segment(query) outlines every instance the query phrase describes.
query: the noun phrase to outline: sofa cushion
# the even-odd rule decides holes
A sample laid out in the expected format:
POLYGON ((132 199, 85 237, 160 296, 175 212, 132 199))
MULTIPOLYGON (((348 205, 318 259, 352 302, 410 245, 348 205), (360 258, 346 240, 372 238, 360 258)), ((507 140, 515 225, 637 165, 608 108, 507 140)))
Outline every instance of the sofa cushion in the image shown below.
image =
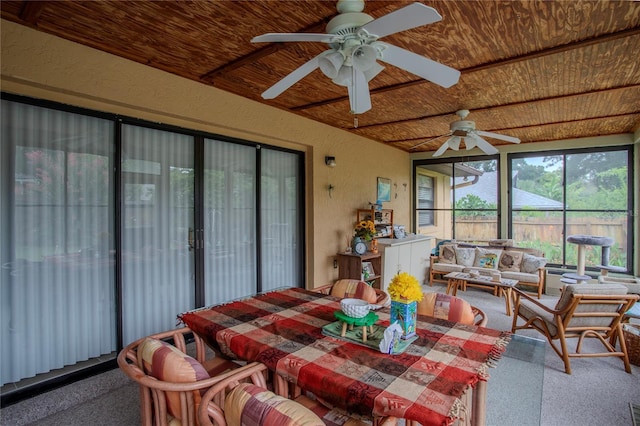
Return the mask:
POLYGON ((490 269, 497 269, 500 258, 502 253, 502 249, 489 249, 477 247, 475 249, 475 257, 473 265, 475 267, 490 269))
POLYGON ((537 273, 537 270, 545 266, 547 262, 547 259, 543 257, 539 257, 524 253, 521 269, 522 272, 531 273, 537 273))
POLYGON ((437 273, 463 272, 465 266, 454 264, 438 263, 434 263, 433 266, 433 271, 437 273))
POLYGON ((497 268, 501 271, 520 272, 521 268, 522 261, 524 256, 524 253, 520 251, 505 250, 502 254, 497 268))
POLYGON ((513 279, 518 281, 522 283, 530 283, 537 284, 541 281, 537 272, 533 274, 521 272, 503 271, 500 276, 505 279, 513 279))
MULTIPOLYGON (((194 382, 206 379, 210 377, 205 368, 195 359, 184 353, 174 346, 160 340, 153 338, 147 338, 139 345, 137 353, 138 359, 138 364, 143 366, 146 373, 161 381, 184 383, 194 382)), ((166 392, 167 402, 167 412, 178 419, 182 419, 182 415, 180 405, 180 396, 178 392, 166 392)), ((198 404, 201 396, 199 391, 194 391, 194 404, 198 404)))
POLYGON ((469 248, 455 247, 456 259, 456 264, 466 267, 471 267, 474 265, 475 253, 475 248, 469 248))
POLYGON ((456 246, 455 244, 446 244, 440 247, 440 255, 438 261, 439 263, 454 264, 456 263, 456 254, 455 250, 456 246))
POLYGON ((417 310, 419 314, 425 315, 446 320, 470 325, 474 324, 475 316, 469 303, 464 300, 457 297, 439 293, 425 293, 423 299, 418 304, 417 310))
POLYGON ((274 393, 256 385, 248 383, 241 383, 233 389, 225 399, 224 408, 225 419, 229 425, 247 425, 258 426, 263 425, 268 426, 272 425, 307 426, 324 426, 322 420, 309 409, 302 405, 292 400, 279 396, 274 393))

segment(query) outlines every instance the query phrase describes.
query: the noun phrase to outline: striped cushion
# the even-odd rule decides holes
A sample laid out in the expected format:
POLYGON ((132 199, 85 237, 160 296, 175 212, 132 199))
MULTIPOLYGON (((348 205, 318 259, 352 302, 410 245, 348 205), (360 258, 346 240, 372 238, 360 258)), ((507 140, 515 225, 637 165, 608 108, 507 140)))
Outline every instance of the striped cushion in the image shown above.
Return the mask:
POLYGON ((457 297, 439 293, 425 293, 422 301, 418 302, 418 314, 420 314, 470 325, 474 324, 475 316, 469 303, 464 300, 457 297))
POLYGON ((261 387, 248 383, 241 383, 233 389, 225 399, 224 412, 228 425, 236 425, 269 426, 273 425, 292 426, 324 426, 323 421, 310 410, 299 403, 277 395, 261 387))
POLYGON ((370 303, 376 303, 377 299, 377 295, 374 288, 373 288, 366 283, 355 279, 341 279, 334 284, 331 290, 331 295, 336 297, 345 298, 354 298, 364 300, 370 303))
MULTIPOLYGON (((163 341, 152 338, 146 338, 140 345, 137 352, 139 365, 143 365, 145 372, 150 375, 161 381, 187 383, 206 379, 210 377, 206 370, 198 361, 184 353, 175 347, 163 341)), ((167 402, 167 409, 170 414, 178 419, 182 419, 179 396, 179 392, 166 392, 167 402)), ((194 402, 197 406, 201 398, 200 391, 194 391, 194 402)))

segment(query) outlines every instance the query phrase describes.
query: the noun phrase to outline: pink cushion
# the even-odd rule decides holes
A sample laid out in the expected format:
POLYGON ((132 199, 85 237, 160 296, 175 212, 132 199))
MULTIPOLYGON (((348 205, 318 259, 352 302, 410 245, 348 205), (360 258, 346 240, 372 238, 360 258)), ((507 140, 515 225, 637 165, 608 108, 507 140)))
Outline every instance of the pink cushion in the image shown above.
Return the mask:
POLYGON ((418 314, 420 314, 455 322, 471 325, 475 323, 475 316, 470 304, 464 300, 457 297, 439 293, 425 293, 422 301, 418 302, 418 314))
POLYGON ((324 426, 322 420, 306 407, 292 400, 279 396, 268 390, 250 383, 241 383, 233 389, 225 399, 224 410, 225 419, 229 425, 236 425, 269 426, 273 425, 294 426, 324 426))
MULTIPOLYGON (((161 381, 185 383, 194 382, 206 379, 210 377, 206 370, 198 361, 181 351, 177 348, 163 341, 152 338, 147 338, 139 345, 137 353, 139 365, 143 365, 145 372, 150 375, 161 381)), ((170 414, 179 419, 182 418, 180 407, 179 392, 166 392, 167 400, 167 409, 170 414)), ((197 406, 201 398, 200 391, 194 391, 194 402, 197 406)))

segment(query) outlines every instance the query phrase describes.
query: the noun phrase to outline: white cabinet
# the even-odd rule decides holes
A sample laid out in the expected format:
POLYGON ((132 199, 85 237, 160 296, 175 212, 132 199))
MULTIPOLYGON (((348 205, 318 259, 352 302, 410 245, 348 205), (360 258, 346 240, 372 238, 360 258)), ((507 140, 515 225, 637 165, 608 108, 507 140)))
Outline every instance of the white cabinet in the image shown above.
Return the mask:
POLYGON ((430 257, 431 251, 434 245, 435 237, 420 235, 414 235, 401 239, 390 239, 382 238, 378 239, 378 244, 380 252, 382 256, 382 278, 381 287, 385 292, 393 277, 399 272, 407 272, 414 276, 422 284, 428 283, 428 270, 430 263, 430 257))

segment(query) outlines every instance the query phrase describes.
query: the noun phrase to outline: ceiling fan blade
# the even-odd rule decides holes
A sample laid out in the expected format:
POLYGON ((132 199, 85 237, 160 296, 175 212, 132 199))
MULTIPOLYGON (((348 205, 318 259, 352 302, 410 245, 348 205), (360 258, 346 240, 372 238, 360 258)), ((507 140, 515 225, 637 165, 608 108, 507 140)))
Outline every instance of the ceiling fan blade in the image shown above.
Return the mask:
POLYGON ((432 82, 446 88, 450 87, 458 82, 460 75, 459 71, 404 49, 386 43, 378 42, 383 48, 381 60, 432 82))
POLYGON ((471 134, 467 137, 471 136, 470 137, 475 140, 477 147, 487 154, 487 155, 491 155, 496 154, 499 152, 496 148, 484 139, 476 134, 471 134))
POLYGON ((394 11, 372 21, 360 27, 371 34, 379 37, 383 37, 392 34, 410 29, 420 26, 430 24, 441 20, 442 16, 433 8, 419 3, 414 3, 394 11))
POLYGON ((432 156, 433 157, 437 157, 442 155, 449 147, 449 143, 451 139, 449 139, 443 143, 440 147, 432 156))
POLYGON ((353 69, 353 74, 354 80, 352 85, 348 86, 349 96, 351 111, 354 114, 361 114, 371 109, 371 103, 369 87, 365 76, 363 72, 353 69))
POLYGON ((515 137, 489 132, 478 130, 476 130, 476 134, 480 136, 490 137, 496 139, 505 141, 513 143, 520 143, 520 139, 515 137))
POLYGON ((264 99, 272 99, 276 97, 313 71, 319 67, 319 57, 324 54, 324 52, 313 58, 286 76, 261 94, 264 99))
POLYGON ((251 42, 257 43, 260 42, 320 42, 331 43, 340 39, 343 37, 331 34, 313 33, 267 33, 262 35, 252 38, 251 42))

